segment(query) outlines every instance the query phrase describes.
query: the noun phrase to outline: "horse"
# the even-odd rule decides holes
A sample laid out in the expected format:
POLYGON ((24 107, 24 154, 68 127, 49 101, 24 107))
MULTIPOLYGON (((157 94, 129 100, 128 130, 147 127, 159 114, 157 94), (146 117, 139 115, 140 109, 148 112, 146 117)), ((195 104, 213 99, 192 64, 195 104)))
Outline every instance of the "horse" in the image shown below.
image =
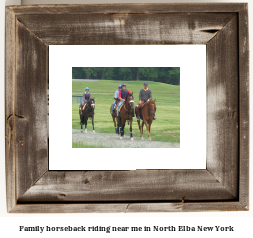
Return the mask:
POLYGON ((115 107, 116 108, 112 114, 111 111, 112 113, 112 107, 113 103, 110 108, 110 112, 112 116, 113 122, 114 122, 115 130, 116 134, 119 134, 119 130, 118 123, 116 126, 116 120, 115 119, 117 116, 117 110, 116 110, 120 101, 121 100, 117 98, 113 98, 116 100, 115 107))
POLYGON ((79 107, 80 122, 81 128, 81 132, 83 132, 83 124, 85 124, 85 133, 87 133, 87 124, 88 118, 90 118, 92 119, 93 133, 95 133, 94 126, 94 117, 95 101, 94 99, 91 99, 83 106, 81 103, 79 107))
POLYGON ((120 112, 120 116, 117 116, 117 126, 120 130, 120 135, 121 133, 120 139, 123 139, 124 133, 124 129, 126 120, 128 120, 130 123, 130 136, 131 140, 134 140, 132 134, 132 118, 133 114, 134 102, 133 93, 131 94, 127 94, 127 96, 125 100, 124 104, 122 104, 122 107, 120 112))
MULTIPOLYGON (((151 140, 150 133, 151 126, 153 119, 155 115, 156 109, 156 105, 155 103, 156 99, 154 100, 148 99, 150 100, 147 100, 143 107, 142 106, 141 113, 142 117, 140 118, 144 121, 142 121, 142 126, 140 126, 140 120, 137 120, 141 135, 140 136, 142 140, 144 139, 143 136, 143 127, 145 123, 147 129, 148 135, 148 139, 151 140)), ((135 107, 135 113, 136 111, 138 106, 135 107)))

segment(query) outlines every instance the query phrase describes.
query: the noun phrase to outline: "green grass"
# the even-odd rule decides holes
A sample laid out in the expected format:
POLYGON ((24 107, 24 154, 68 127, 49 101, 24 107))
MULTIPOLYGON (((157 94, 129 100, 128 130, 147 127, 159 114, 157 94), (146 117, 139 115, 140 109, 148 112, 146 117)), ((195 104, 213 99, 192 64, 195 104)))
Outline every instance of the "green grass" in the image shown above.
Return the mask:
MULTIPOLYGON (((156 105, 157 107, 156 116, 159 120, 153 121, 151 128, 151 136, 152 140, 168 142, 180 142, 180 86, 166 84, 155 82, 149 82, 149 87, 152 91, 153 100, 156 98, 156 105)), ((115 131, 110 111, 110 107, 113 102, 114 92, 115 92, 120 81, 102 80, 99 81, 89 82, 81 81, 72 81, 72 94, 81 96, 85 87, 89 86, 92 98, 95 98, 95 131, 102 133, 115 133, 115 131)), ((126 88, 132 92, 134 97, 135 105, 139 102, 139 91, 143 86, 143 82, 139 81, 129 81, 124 83, 126 84, 126 88)), ((79 104, 72 104, 72 128, 79 129, 80 125, 79 110, 78 112, 79 104)), ((133 137, 139 137, 140 133, 137 122, 136 117, 133 120, 133 137)), ((125 129, 125 134, 129 135, 129 127, 127 123, 125 129)), ((92 128, 91 121, 90 119, 87 126, 88 130, 92 128)), ((147 132, 144 124, 144 138, 147 138, 147 132)))

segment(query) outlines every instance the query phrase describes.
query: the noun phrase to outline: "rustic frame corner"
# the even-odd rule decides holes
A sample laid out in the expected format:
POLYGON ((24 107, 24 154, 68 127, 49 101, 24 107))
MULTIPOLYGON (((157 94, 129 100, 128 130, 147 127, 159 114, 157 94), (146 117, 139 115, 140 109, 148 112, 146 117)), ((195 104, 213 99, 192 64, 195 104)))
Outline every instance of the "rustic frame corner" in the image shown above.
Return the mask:
POLYGON ((248 5, 243 3, 207 3, 205 4, 132 4, 98 5, 64 5, 14 6, 6 7, 6 62, 5 89, 6 157, 7 211, 14 213, 79 212, 141 212, 202 211, 249 211, 249 49, 248 26, 248 5), (82 45, 99 44, 206 44, 207 48, 207 170, 147 170, 125 171, 48 171, 48 98, 47 94, 48 84, 48 46, 53 44, 82 45), (110 29, 103 23, 110 23, 110 29), (159 36, 155 33, 159 28, 159 36))

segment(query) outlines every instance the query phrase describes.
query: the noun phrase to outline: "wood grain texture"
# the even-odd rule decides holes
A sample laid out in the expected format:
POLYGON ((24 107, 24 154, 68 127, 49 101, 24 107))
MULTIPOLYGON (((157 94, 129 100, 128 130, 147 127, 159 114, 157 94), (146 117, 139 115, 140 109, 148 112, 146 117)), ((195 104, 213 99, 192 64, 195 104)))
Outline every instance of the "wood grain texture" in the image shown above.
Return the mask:
POLYGON ((9 7, 16 15, 35 14, 85 14, 101 13, 105 14, 124 13, 137 14, 135 13, 150 14, 173 13, 175 14, 180 13, 195 13, 218 12, 224 13, 229 12, 237 12, 244 8, 245 4, 243 3, 193 3, 189 4, 181 3, 157 3, 153 4, 102 4, 64 5, 42 5, 36 6, 32 5, 20 6, 13 6, 9 7))
POLYGON ((186 201, 223 200, 232 200, 236 198, 206 170, 138 170, 136 171, 90 171, 84 172, 72 171, 58 172, 49 171, 31 188, 23 196, 19 198, 19 202, 48 202, 95 201, 156 201, 161 200, 182 201, 182 199, 186 201))
POLYGON ((122 213, 161 212, 186 212, 225 211, 247 211, 241 203, 237 202, 214 202, 202 203, 198 202, 192 203, 184 203, 180 202, 168 203, 161 202, 161 203, 155 202, 157 203, 99 203, 67 204, 52 204, 48 203, 36 204, 26 204, 18 205, 10 212, 15 213, 122 213))
POLYGON ((239 146, 239 136, 238 132, 239 114, 239 90, 238 86, 239 82, 238 77, 238 40, 237 17, 235 16, 207 45, 207 169, 229 191, 236 197, 238 197, 238 178, 239 166, 238 162, 239 146))
POLYGON ((46 15, 42 14, 36 15, 24 15, 18 16, 18 20, 24 24, 29 29, 47 45, 96 45, 141 44, 205 44, 213 38, 232 18, 236 16, 236 13, 218 14, 210 13, 204 14, 125 14, 69 14, 65 15, 59 14, 51 15, 53 14, 46 15))
POLYGON ((249 205, 249 151, 249 50, 248 15, 248 6, 249 5, 245 4, 243 9, 238 13, 239 25, 239 79, 239 121, 240 125, 239 132, 240 130, 239 141, 239 156, 240 160, 239 169, 239 200, 244 206, 248 207, 249 205))
POLYGON ((16 52, 17 57, 16 70, 16 92, 14 95, 16 99, 15 110, 17 116, 15 120, 15 139, 17 164, 16 168, 17 186, 17 198, 20 196, 36 182, 48 169, 47 154, 48 147, 47 146, 47 77, 46 73, 47 55, 47 46, 40 40, 36 38, 32 32, 25 28, 23 24, 17 21, 16 24, 17 33, 16 52))
POLYGON ((10 211, 16 204, 16 196, 15 189, 16 191, 15 170, 15 151, 14 144, 15 146, 14 137, 15 136, 14 129, 15 116, 13 95, 15 95, 15 60, 16 57, 15 52, 15 16, 13 12, 6 8, 6 23, 5 32, 6 36, 5 45, 6 52, 7 52, 5 60, 5 142, 6 164, 6 185, 7 207, 7 211, 10 211))

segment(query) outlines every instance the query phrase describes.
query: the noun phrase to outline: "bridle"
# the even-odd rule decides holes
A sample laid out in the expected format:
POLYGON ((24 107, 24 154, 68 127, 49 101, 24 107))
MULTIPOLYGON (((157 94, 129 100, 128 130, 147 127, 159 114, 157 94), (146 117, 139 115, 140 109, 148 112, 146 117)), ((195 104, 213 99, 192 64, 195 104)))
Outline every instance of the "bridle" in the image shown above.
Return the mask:
POLYGON ((134 103, 134 100, 132 99, 133 100, 129 100, 130 109, 129 111, 126 107, 126 104, 128 97, 132 97, 133 98, 133 96, 127 96, 126 101, 124 105, 124 108, 128 115, 128 120, 129 118, 129 116, 132 111, 131 103, 134 103))

